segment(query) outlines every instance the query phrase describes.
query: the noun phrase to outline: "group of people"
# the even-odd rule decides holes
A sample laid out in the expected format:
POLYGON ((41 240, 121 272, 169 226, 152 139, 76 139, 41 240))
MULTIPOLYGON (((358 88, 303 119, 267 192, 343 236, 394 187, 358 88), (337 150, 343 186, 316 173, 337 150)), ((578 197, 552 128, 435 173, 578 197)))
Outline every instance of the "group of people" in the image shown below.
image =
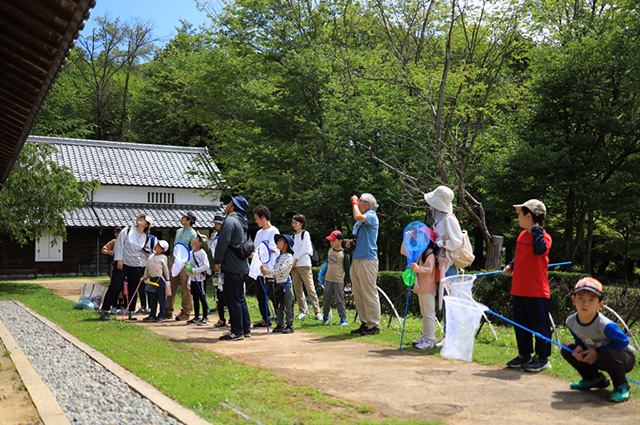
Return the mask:
MULTIPOLYGON (((372 335, 380 333, 381 310, 377 287, 378 259, 377 243, 379 224, 376 198, 367 192, 350 198, 354 224, 351 238, 345 241, 342 231, 334 230, 326 238, 331 244, 321 276, 324 287, 324 304, 321 312, 312 272, 313 248, 305 216, 296 213, 292 219, 293 236, 281 233, 272 223, 269 207, 260 204, 251 210, 244 196, 234 196, 225 207, 223 216, 216 216, 211 246, 206 244, 206 237, 192 229, 197 217, 189 211, 181 218, 182 228, 177 231, 175 241, 190 247, 192 263, 176 269, 174 256, 167 260, 168 243, 148 234, 153 220, 144 213, 137 217, 135 226, 125 227, 103 252, 113 254, 114 265, 110 285, 102 306, 101 319, 109 320, 118 293, 133 294, 129 309, 136 310, 136 287, 144 281, 140 312, 150 313, 144 320, 161 322, 173 318, 176 290, 182 285, 182 309, 175 319, 204 326, 209 324, 204 284, 208 274, 225 275, 216 289, 219 319, 215 327, 231 327, 219 340, 236 341, 251 337, 251 328, 270 327, 274 333, 294 333, 294 304, 297 299, 298 314, 295 318, 304 319, 308 314, 328 325, 332 303, 335 299, 341 326, 347 325, 344 295, 345 285, 349 280, 360 325, 351 334, 372 335), (246 279, 254 279, 261 320, 251 323, 245 295, 246 279), (250 212, 259 228, 251 245, 248 233, 248 216, 250 212), (275 312, 275 327, 270 313, 272 305, 275 312), (208 256, 203 249, 203 245, 212 247, 208 256), (225 305, 228 310, 229 322, 225 320, 225 305)), ((536 372, 552 367, 548 359, 551 353, 549 309, 550 291, 547 270, 552 239, 542 226, 547 211, 543 202, 533 199, 515 206, 522 230, 517 239, 514 259, 503 270, 512 276, 513 319, 532 333, 515 326, 518 355, 506 366, 536 372)), ((627 401, 630 388, 625 377, 634 366, 635 355, 627 337, 617 326, 597 311, 602 305, 602 284, 593 278, 584 278, 576 284, 573 301, 578 311, 567 319, 567 325, 576 342, 561 354, 580 374, 583 380, 571 384, 571 388, 581 390, 608 387, 609 381, 600 371, 608 372, 614 383, 611 401, 627 401)), ((464 245, 464 236, 453 210, 454 192, 445 185, 424 195, 433 219, 432 242, 408 267, 417 274, 412 290, 417 294, 423 319, 422 335, 411 343, 418 349, 431 349, 444 340, 436 340, 436 295, 441 309, 447 308, 442 302, 445 289, 439 282, 441 278, 458 274, 451 255, 464 245)))

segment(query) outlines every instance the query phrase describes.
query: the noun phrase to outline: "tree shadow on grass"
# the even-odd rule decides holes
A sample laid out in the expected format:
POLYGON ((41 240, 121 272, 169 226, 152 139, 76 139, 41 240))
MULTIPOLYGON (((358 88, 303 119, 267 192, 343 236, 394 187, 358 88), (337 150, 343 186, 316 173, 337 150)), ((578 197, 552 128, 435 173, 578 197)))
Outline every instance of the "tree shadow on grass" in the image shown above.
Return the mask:
POLYGON ((13 282, 2 281, 0 284, 0 299, 12 299, 19 296, 27 296, 34 295, 38 293, 42 293, 43 290, 46 291, 42 286, 27 283, 13 282))

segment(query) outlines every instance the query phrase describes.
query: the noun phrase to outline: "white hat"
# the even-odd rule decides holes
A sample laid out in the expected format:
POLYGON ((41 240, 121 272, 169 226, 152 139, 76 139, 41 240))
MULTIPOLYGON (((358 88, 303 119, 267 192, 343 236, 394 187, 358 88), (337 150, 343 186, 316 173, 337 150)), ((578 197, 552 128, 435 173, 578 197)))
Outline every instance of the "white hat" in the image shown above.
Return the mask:
POLYGON ((156 245, 160 245, 164 252, 167 252, 169 247, 169 245, 167 241, 163 240, 159 240, 156 245))
POLYGON ((449 188, 445 186, 438 186, 435 190, 424 195, 425 201, 432 207, 439 211, 447 213, 453 213, 453 207, 452 203, 454 196, 454 192, 449 188))

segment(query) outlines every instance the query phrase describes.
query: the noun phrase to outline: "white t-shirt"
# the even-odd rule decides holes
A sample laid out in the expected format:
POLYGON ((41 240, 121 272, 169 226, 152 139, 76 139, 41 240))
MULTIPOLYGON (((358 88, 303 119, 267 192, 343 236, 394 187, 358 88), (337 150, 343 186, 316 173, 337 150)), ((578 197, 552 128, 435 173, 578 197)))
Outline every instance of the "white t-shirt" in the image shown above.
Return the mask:
POLYGON ((293 254, 294 260, 297 260, 296 267, 311 267, 311 258, 312 252, 311 239, 310 235, 308 231, 305 230, 301 232, 294 235, 293 240, 294 238, 293 254), (301 236, 304 235, 304 238, 301 236))
POLYGON ((268 271, 272 271, 276 258, 281 254, 277 248, 274 240, 274 236, 280 233, 276 226, 272 226, 267 229, 260 229, 256 234, 254 241, 255 250, 250 266, 249 276, 254 279, 256 279, 262 275, 260 269, 261 263, 257 250, 262 241, 266 242, 272 252, 270 260, 265 266, 268 271))

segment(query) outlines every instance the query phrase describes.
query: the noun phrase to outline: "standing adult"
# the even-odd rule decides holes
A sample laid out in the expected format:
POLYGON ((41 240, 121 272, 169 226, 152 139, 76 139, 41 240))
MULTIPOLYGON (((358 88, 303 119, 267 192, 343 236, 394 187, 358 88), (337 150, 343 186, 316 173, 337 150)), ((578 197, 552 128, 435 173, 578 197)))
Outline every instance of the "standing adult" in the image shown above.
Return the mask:
MULTIPOLYGON (((182 293, 181 312, 176 316, 176 320, 188 320, 193 309, 193 302, 190 289, 188 286, 189 276, 183 267, 176 276, 171 276, 170 280, 171 284, 171 295, 167 297, 167 303, 165 317, 167 319, 173 318, 174 306, 178 286, 182 286, 182 293)), ((174 246, 178 243, 182 243, 188 247, 189 251, 193 250, 192 241, 196 238, 197 233, 193 228, 197 218, 193 212, 186 212, 180 219, 181 228, 177 230, 174 242, 174 246)), ((172 249, 172 254, 169 269, 172 270, 173 263, 175 259, 174 254, 172 249)))
MULTIPOLYGON (((424 195, 425 200, 430 208, 434 222, 434 230, 436 234, 435 244, 440 248, 437 261, 441 277, 451 276, 457 274, 457 270, 450 257, 449 252, 454 251, 463 245, 463 234, 458 219, 453 213, 453 206, 454 192, 449 188, 445 186, 438 186, 436 189, 424 195)), ((438 306, 442 311, 444 320, 446 321, 446 307, 443 302, 444 293, 445 289, 444 285, 438 282, 438 306)), ((444 334, 435 343, 435 347, 441 347, 444 343, 444 334)))
POLYGON ((311 257, 313 253, 310 234, 305 229, 307 221, 304 215, 297 214, 292 217, 292 227, 295 232, 293 249, 293 267, 291 271, 291 277, 296 298, 298 303, 299 313, 296 319, 302 319, 306 317, 307 313, 307 304, 304 291, 305 289, 309 298, 313 300, 312 305, 316 320, 322 320, 323 317, 320 311, 319 301, 317 298, 313 279, 311 257))
POLYGON ((449 256, 449 251, 454 251, 463 245, 463 234, 458 219, 453 213, 453 203, 454 194, 451 189, 445 186, 439 186, 434 190, 424 195, 425 200, 430 208, 434 222, 434 230, 436 234, 436 238, 435 242, 440 249, 438 261, 441 276, 449 276, 457 274, 457 270, 453 264, 449 256))
POLYGON ((351 197, 352 210, 353 216, 356 221, 352 231, 354 239, 347 241, 347 248, 353 250, 350 274, 356 309, 361 321, 361 326, 351 331, 352 334, 371 335, 380 334, 380 326, 381 310, 377 285, 378 264, 377 241, 379 225, 379 220, 376 212, 378 205, 373 195, 364 192, 359 198, 355 195, 351 197))
MULTIPOLYGON (((152 250, 151 239, 149 233, 153 220, 144 213, 137 215, 135 226, 128 226, 123 229, 116 240, 113 253, 116 266, 112 272, 111 283, 104 298, 100 320, 111 320, 109 313, 116 300, 118 294, 123 289, 125 278, 127 279, 129 296, 134 297, 130 303, 129 307, 129 311, 135 311, 136 303, 136 292, 140 279, 144 272, 146 257, 143 253, 144 250, 152 250)), ((129 319, 135 319, 135 315, 131 314, 129 319)))
POLYGON ((109 277, 111 277, 113 270, 117 266, 113 260, 115 245, 117 239, 119 235, 122 230, 122 226, 117 226, 113 232, 114 238, 107 243, 102 248, 101 252, 104 254, 109 256, 109 277))
POLYGON ((237 249, 248 240, 248 226, 246 212, 249 204, 243 196, 234 196, 225 208, 226 218, 220 230, 214 256, 214 272, 221 270, 224 274, 224 296, 229 312, 231 331, 219 338, 223 340, 240 340, 250 337, 251 321, 246 303, 244 283, 249 271, 249 265, 247 259, 243 259, 236 253, 237 249))
POLYGON ((266 294, 273 302, 273 287, 275 284, 275 278, 269 273, 263 276, 260 267, 262 263, 257 253, 260 245, 263 241, 267 244, 271 253, 270 259, 265 265, 265 269, 269 272, 272 270, 277 258, 280 253, 277 248, 274 236, 279 233, 279 229, 271 224, 271 214, 269 208, 264 205, 258 205, 252 209, 255 221, 260 228, 255 236, 254 242, 255 250, 251 258, 249 277, 256 281, 256 295, 262 320, 253 324, 253 327, 264 327, 271 326, 271 319, 269 316, 269 307, 266 302, 266 294))

